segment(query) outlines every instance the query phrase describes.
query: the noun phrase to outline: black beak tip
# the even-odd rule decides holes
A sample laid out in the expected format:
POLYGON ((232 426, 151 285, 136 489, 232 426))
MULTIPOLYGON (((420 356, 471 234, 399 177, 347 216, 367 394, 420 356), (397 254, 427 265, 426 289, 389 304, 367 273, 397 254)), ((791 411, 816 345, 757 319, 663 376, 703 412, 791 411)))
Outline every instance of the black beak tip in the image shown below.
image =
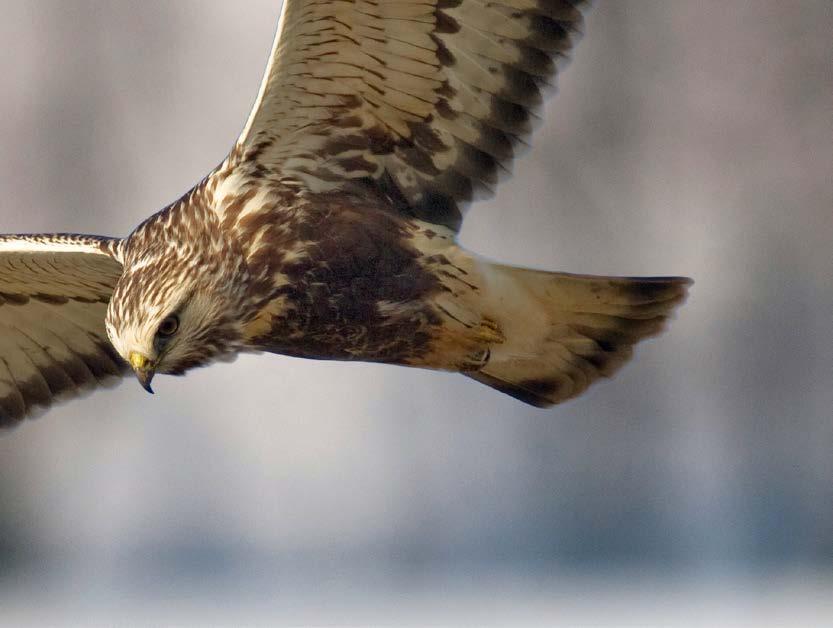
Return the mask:
POLYGON ((153 372, 136 372, 137 379, 144 390, 151 394, 155 394, 151 386, 151 381, 153 378, 153 372))

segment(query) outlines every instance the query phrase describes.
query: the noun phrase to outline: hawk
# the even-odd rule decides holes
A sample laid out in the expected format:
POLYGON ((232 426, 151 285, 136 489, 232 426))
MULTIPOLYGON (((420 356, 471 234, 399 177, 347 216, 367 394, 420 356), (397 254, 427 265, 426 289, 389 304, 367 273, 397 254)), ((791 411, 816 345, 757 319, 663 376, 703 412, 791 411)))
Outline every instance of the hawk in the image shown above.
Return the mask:
POLYGON ((195 187, 122 238, 66 234, 0 236, 0 424, 13 425, 37 409, 133 372, 149 392, 155 373, 176 374, 245 352, 270 352, 308 358, 386 363, 458 372, 527 403, 544 407, 575 397, 601 376, 610 376, 630 358, 634 344, 661 331, 668 316, 685 297, 690 280, 681 277, 617 278, 547 272, 493 263, 461 247, 455 239, 466 208, 482 191, 488 193, 511 164, 516 148, 530 139, 533 115, 542 103, 542 88, 555 79, 557 61, 568 53, 582 23, 580 0, 284 0, 269 62, 252 111, 229 155, 195 187))

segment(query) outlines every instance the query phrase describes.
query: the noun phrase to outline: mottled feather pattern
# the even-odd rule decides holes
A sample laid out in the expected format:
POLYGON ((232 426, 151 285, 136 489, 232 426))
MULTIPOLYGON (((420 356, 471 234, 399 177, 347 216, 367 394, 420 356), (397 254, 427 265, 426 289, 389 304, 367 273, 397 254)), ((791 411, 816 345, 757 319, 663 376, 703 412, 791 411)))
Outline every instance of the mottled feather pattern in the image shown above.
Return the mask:
POLYGON ((433 331, 442 323, 429 298, 443 288, 435 275, 424 267, 423 254, 411 241, 416 224, 391 212, 387 203, 367 189, 342 190, 337 193, 272 194, 272 215, 265 211, 245 211, 253 197, 244 195, 243 202, 232 201, 224 212, 224 225, 243 245, 243 251, 252 279, 248 301, 258 303, 258 315, 246 325, 247 343, 253 348, 308 358, 375 361, 401 363, 417 359, 428 350, 433 331))
POLYGON ((286 0, 282 25, 258 104, 241 139, 234 165, 255 177, 274 171, 303 182, 312 192, 338 188, 344 180, 369 177, 389 187, 388 194, 401 197, 411 216, 459 229, 462 208, 479 191, 490 190, 497 181, 499 171, 510 169, 515 145, 531 132, 530 116, 542 102, 541 85, 552 81, 557 67, 553 60, 566 54, 581 23, 580 2, 556 0, 445 0, 398 2, 286 0))
POLYGON ((199 300, 202 305, 191 342, 177 357, 176 366, 168 370, 169 374, 182 374, 189 369, 242 349, 241 332, 245 320, 255 314, 255 306, 249 299, 250 276, 241 248, 233 234, 223 230, 213 204, 212 186, 204 181, 174 203, 140 224, 123 244, 124 272, 115 289, 106 320, 109 335, 120 353, 127 354, 126 346, 155 331, 160 319, 175 312, 187 301, 199 300))

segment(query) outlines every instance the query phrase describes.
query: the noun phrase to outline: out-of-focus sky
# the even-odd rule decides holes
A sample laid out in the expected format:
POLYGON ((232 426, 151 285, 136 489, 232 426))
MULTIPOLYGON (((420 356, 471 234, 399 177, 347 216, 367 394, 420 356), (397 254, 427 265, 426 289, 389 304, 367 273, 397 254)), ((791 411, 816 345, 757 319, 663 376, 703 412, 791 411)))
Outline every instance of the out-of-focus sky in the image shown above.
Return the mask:
MULTIPOLYGON (((598 0, 588 15, 585 34, 544 113, 532 146, 494 198, 472 208, 461 235, 466 247, 508 263, 584 273, 636 275, 683 274, 696 278, 691 297, 665 336, 639 347, 634 363, 576 400, 547 411, 536 410, 458 376, 382 366, 309 362, 276 356, 249 356, 178 378, 159 377, 151 398, 133 381, 60 407, 0 438, 0 623, 111 621, 141 608, 154 617, 180 621, 346 621, 361 607, 366 621, 400 621, 399 612, 422 618, 542 623, 558 617, 601 622, 629 610, 697 623, 680 609, 726 609, 717 623, 772 622, 802 611, 810 621, 830 612, 833 560, 833 6, 828 1, 598 0), (255 613, 213 615, 221 606, 255 613)), ((279 2, 0 0, 0 232, 72 231, 121 235, 183 193, 222 159, 241 129, 257 90, 279 11, 279 2)))

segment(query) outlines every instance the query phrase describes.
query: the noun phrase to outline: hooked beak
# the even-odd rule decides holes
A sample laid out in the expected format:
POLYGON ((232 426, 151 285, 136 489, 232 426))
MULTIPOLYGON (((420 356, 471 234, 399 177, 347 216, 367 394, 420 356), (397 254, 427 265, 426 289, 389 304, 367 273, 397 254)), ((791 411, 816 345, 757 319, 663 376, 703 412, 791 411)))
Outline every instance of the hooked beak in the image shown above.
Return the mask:
POLYGON ((146 391, 152 394, 151 382, 155 373, 153 362, 143 354, 134 351, 129 354, 129 362, 134 371, 139 382, 146 391))

